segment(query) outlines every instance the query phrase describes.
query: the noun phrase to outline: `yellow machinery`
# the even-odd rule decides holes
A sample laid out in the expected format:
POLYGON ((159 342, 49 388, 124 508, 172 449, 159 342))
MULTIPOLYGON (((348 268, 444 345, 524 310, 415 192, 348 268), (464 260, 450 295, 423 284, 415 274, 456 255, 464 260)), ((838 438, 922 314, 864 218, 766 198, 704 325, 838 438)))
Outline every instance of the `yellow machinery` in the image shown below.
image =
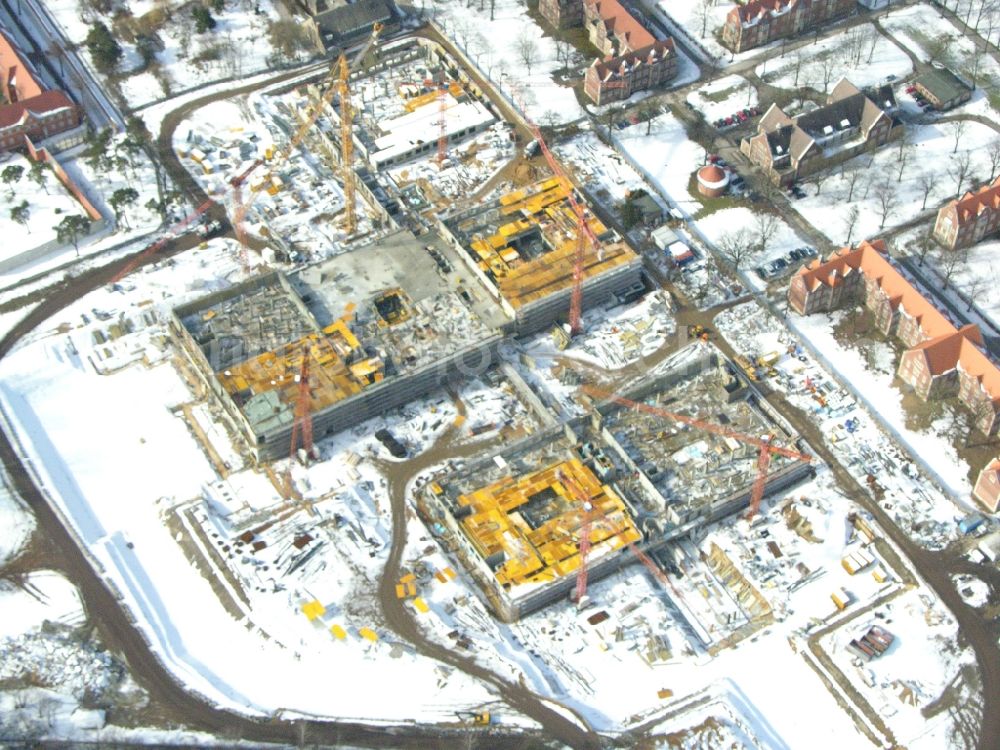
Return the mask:
POLYGON ((488 726, 491 722, 491 716, 490 712, 485 710, 480 712, 468 711, 457 712, 457 716, 464 722, 469 725, 476 726, 488 726))

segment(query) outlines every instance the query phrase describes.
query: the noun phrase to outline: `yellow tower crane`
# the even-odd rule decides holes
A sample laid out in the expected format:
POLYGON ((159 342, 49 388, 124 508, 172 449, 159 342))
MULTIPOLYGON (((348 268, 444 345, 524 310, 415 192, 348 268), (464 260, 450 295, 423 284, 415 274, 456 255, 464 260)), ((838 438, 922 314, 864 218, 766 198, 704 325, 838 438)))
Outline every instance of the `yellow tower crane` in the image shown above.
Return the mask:
POLYGON ((383 28, 382 23, 375 23, 372 28, 372 32, 366 44, 352 59, 349 65, 346 56, 342 51, 337 66, 339 72, 338 87, 340 102, 341 136, 341 172, 345 198, 345 230, 348 235, 353 234, 357 228, 355 175, 353 169, 353 110, 350 99, 349 79, 351 67, 364 60, 376 43, 383 28))

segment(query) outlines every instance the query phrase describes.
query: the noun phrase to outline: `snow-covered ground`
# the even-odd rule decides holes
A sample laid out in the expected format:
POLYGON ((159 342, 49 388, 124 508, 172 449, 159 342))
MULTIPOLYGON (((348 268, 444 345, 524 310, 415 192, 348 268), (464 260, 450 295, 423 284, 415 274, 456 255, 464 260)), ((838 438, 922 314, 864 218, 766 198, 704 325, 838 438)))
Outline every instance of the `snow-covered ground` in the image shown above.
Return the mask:
POLYGON ((50 169, 44 168, 45 184, 41 187, 29 177, 32 161, 18 153, 6 153, 0 164, 0 169, 20 169, 24 172, 17 182, 5 184, 0 192, 0 232, 4 238, 1 261, 57 240, 56 226, 64 217, 72 215, 87 216, 80 204, 65 188, 50 169), (14 220, 14 212, 24 204, 27 212, 26 221, 22 224, 14 220))
POLYGON ((692 173, 704 163, 704 149, 689 139, 682 123, 671 114, 663 114, 656 117, 651 124, 641 123, 613 133, 613 138, 617 145, 628 154, 630 158, 644 169, 656 188, 688 214, 695 214, 702 206, 690 193, 688 189, 692 173), (645 133, 649 127, 649 136, 645 133))
POLYGON ((800 87, 808 87, 827 93, 844 76, 859 88, 881 84, 891 77, 902 78, 912 73, 912 65, 908 56, 894 43, 877 32, 872 24, 864 24, 826 38, 780 57, 773 56, 755 68, 755 72, 767 83, 778 88, 794 90, 800 87))
POLYGON ((731 75, 722 77, 688 94, 686 101, 703 114, 707 121, 713 122, 719 119, 731 116, 737 111, 758 105, 757 90, 740 75, 731 75))
MULTIPOLYGON (((261 0, 252 4, 241 0, 226 0, 222 12, 211 11, 216 23, 215 28, 204 33, 196 33, 190 5, 176 0, 140 0, 129 4, 123 25, 152 32, 162 42, 164 49, 155 51, 155 60, 146 70, 135 43, 126 37, 120 37, 123 54, 118 70, 125 75, 120 84, 123 94, 131 106, 136 107, 209 82, 224 78, 236 78, 273 67, 271 58, 276 54, 269 41, 268 28, 281 17, 271 0, 261 0)), ((81 54, 90 62, 89 54, 83 45, 93 23, 100 20, 112 29, 113 21, 106 16, 97 16, 89 5, 77 0, 54 0, 45 4, 70 41, 81 46, 81 54)))
POLYGON ((8 484, 8 479, 4 474, 0 488, 0 534, 0 566, 10 560, 19 552, 30 536, 35 527, 35 521, 33 516, 8 484))
POLYGON ((894 11, 882 22, 883 27, 901 44, 923 62, 933 61, 946 66, 970 84, 975 80, 977 86, 970 101, 952 110, 950 114, 961 113, 978 114, 997 121, 1000 117, 1000 66, 991 55, 983 54, 977 44, 963 35, 950 21, 942 16, 931 4, 924 3, 894 11))
POLYGON ((907 126, 906 143, 893 142, 872 153, 863 153, 835 169, 805 181, 807 197, 791 201, 791 205, 808 221, 835 243, 846 243, 849 235, 853 244, 864 238, 878 237, 881 231, 900 225, 919 215, 924 204, 924 181, 930 186, 925 210, 930 211, 956 196, 958 189, 958 173, 953 173, 959 160, 968 159, 970 167, 962 182, 962 192, 971 188, 973 178, 985 179, 991 170, 986 147, 999 136, 992 128, 977 122, 965 121, 959 127, 954 123, 936 123, 907 126), (960 138, 956 154, 956 134, 960 138))
POLYGON ((466 53, 506 95, 521 103, 531 119, 540 124, 571 122, 585 116, 569 83, 557 83, 552 74, 565 66, 557 58, 555 41, 549 32, 538 25, 528 14, 524 3, 519 0, 498 0, 491 2, 493 21, 489 9, 481 10, 478 5, 447 0, 430 0, 425 11, 466 53))
POLYGON ((736 238, 744 239, 746 245, 757 246, 762 228, 765 234, 770 236, 762 251, 756 251, 742 259, 741 267, 750 283, 760 290, 766 285, 752 270, 756 266, 765 265, 774 259, 787 256, 788 252, 805 244, 804 240, 797 234, 793 228, 778 216, 761 212, 757 212, 745 207, 734 207, 713 212, 694 222, 706 239, 717 247, 725 247, 736 238))

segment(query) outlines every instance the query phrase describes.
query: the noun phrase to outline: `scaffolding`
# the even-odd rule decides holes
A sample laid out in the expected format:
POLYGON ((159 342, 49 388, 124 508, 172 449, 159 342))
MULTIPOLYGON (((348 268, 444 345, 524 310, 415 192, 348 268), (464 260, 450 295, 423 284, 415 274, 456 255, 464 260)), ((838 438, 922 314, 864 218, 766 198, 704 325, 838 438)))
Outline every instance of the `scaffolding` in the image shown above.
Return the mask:
POLYGON ((602 483, 595 474, 578 459, 574 457, 519 478, 507 477, 491 485, 461 496, 458 500, 462 528, 477 551, 493 569, 497 582, 506 588, 527 583, 545 583, 576 573, 580 565, 579 536, 585 520, 580 501, 560 477, 566 477, 586 495, 592 507, 591 540, 593 559, 638 541, 641 537, 625 503, 611 487, 602 483))

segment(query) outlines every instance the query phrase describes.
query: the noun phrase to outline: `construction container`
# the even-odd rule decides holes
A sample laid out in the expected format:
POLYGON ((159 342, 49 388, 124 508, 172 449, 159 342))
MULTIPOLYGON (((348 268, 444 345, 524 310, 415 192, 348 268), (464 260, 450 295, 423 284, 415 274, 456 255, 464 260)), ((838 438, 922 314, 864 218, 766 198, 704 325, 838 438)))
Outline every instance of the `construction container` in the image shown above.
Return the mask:
POLYGON ((430 611, 428 604, 420 597, 417 597, 412 600, 412 602, 415 608, 419 613, 426 613, 430 611))
POLYGON ((333 636, 338 640, 345 640, 347 635, 345 630, 339 624, 335 624, 330 627, 330 631, 333 636))
POLYGON ((838 588, 830 594, 832 600, 838 610, 842 611, 848 607, 851 602, 851 596, 844 588, 838 588))
POLYGON ((878 583, 885 583, 891 580, 890 574, 881 566, 878 566, 872 570, 872 578, 878 583))
POLYGON ((317 600, 313 600, 303 604, 301 610, 310 622, 314 621, 325 613, 325 607, 317 600))
POLYGON ((376 632, 371 629, 367 627, 361 627, 358 632, 361 637, 374 643, 378 641, 378 636, 376 632))

